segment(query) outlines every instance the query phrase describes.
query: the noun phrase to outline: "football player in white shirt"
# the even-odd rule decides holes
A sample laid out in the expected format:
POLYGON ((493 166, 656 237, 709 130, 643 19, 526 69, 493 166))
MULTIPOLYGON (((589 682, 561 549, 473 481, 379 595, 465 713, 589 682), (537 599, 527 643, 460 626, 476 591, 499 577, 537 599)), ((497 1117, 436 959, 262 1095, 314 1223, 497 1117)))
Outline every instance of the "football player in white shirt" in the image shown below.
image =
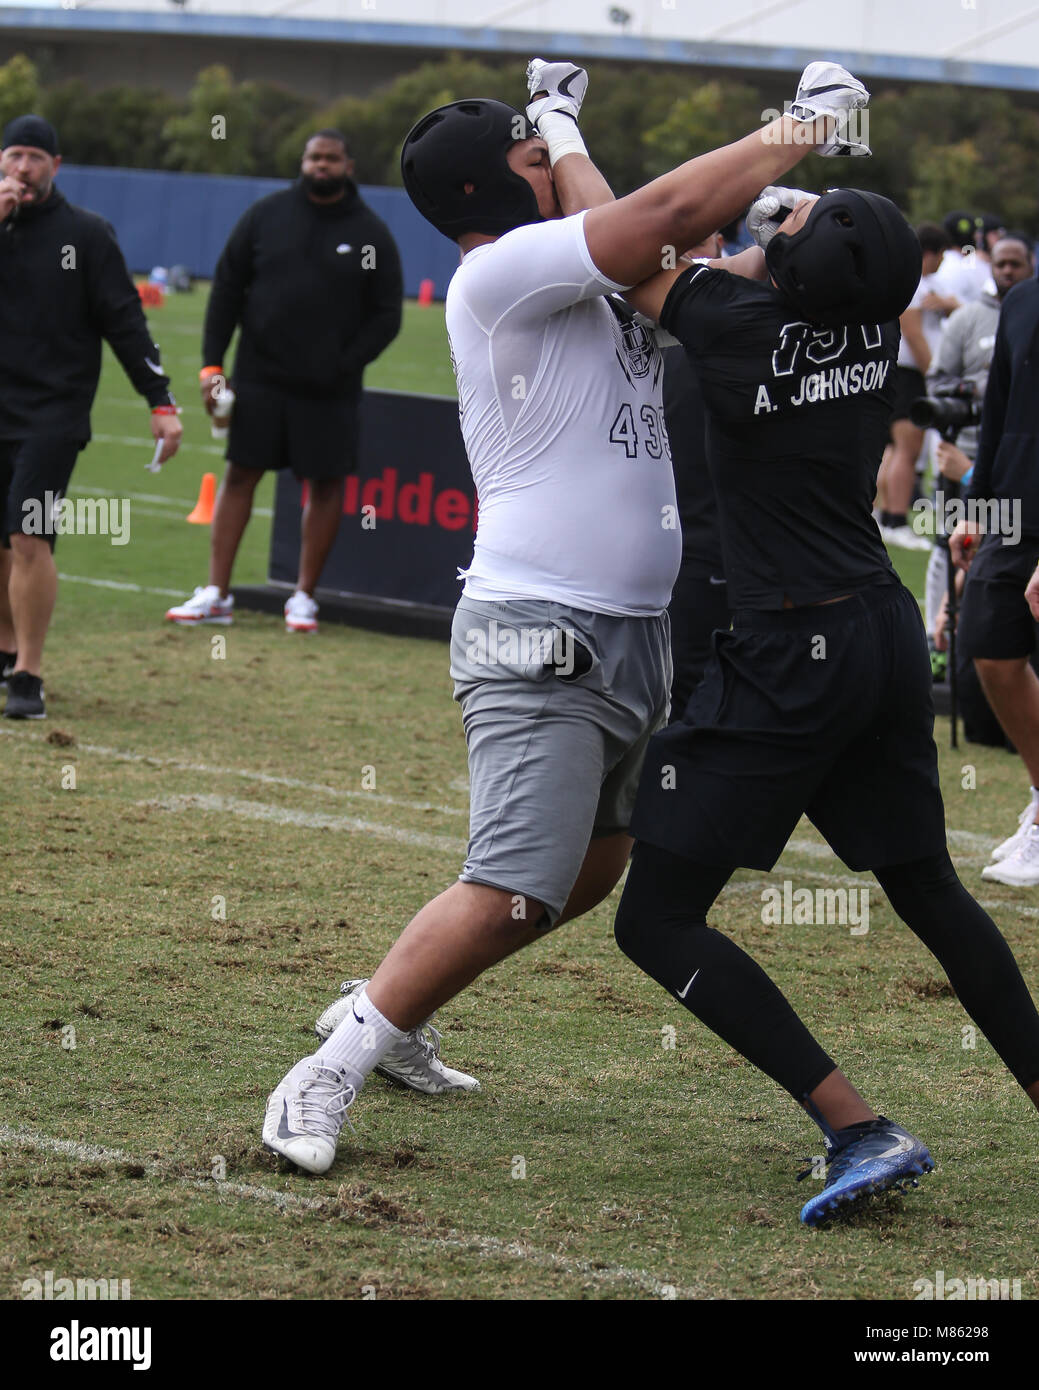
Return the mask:
POLYGON ((264 1145, 312 1174, 329 1169, 347 1109, 373 1069, 395 1056, 425 1072, 424 1090, 473 1089, 475 1081, 442 1068, 422 1031, 433 1012, 495 963, 602 901, 616 885, 631 850, 628 822, 647 738, 666 720, 670 665, 666 608, 681 556, 674 487, 660 405, 660 355, 652 338, 611 295, 644 281, 742 210, 812 147, 825 154, 869 153, 844 137, 850 114, 869 100, 865 88, 840 66, 816 62, 805 69, 791 112, 732 145, 695 159, 619 201, 606 202, 575 123, 588 77, 567 63, 525 116, 501 103, 480 99, 443 106, 413 127, 401 153, 404 185, 421 213, 461 247, 462 261, 447 294, 446 319, 458 385, 461 425, 481 504, 475 551, 453 626, 451 668, 467 738, 471 787, 470 849, 459 879, 417 913, 373 975, 338 1003, 335 1026, 315 1054, 295 1064, 269 1097, 263 1130, 264 1145), (552 169, 570 158, 566 208, 560 206, 552 169))

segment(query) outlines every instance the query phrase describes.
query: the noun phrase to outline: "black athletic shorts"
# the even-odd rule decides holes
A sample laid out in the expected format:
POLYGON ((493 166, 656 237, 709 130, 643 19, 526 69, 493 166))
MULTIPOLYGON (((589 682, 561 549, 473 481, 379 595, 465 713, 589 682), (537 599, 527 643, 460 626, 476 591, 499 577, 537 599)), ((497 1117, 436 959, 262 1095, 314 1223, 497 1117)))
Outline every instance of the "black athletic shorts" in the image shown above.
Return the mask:
POLYGON ((947 843, 933 732, 932 680, 923 622, 914 597, 898 583, 874 587, 837 603, 775 612, 736 611, 731 632, 715 632, 713 656, 682 720, 657 733, 649 743, 630 832, 636 838, 701 863, 771 870, 804 812, 839 856, 854 871, 880 867, 941 853, 947 843))
POLYGON ((894 372, 895 394, 892 413, 892 423, 902 419, 908 419, 911 403, 917 399, 926 396, 927 392, 924 375, 915 368, 896 366, 894 372))
POLYGON ((322 480, 342 477, 356 470, 360 397, 317 399, 299 397, 270 386, 234 380, 235 399, 228 435, 227 459, 240 467, 262 471, 289 469, 300 479, 322 480))
POLYGON ((85 441, 37 434, 24 440, 0 440, 0 497, 3 501, 0 543, 8 549, 10 533, 39 534, 53 550, 56 539, 53 528, 53 503, 64 495, 78 455, 85 441))
POLYGON ((1036 647, 1037 627, 1024 596, 1024 591, 1035 570, 1039 554, 1039 538, 1023 538, 1018 545, 1005 546, 1000 536, 993 534, 985 538, 968 572, 957 623, 957 652, 972 659, 1010 659, 1030 657, 1036 647))

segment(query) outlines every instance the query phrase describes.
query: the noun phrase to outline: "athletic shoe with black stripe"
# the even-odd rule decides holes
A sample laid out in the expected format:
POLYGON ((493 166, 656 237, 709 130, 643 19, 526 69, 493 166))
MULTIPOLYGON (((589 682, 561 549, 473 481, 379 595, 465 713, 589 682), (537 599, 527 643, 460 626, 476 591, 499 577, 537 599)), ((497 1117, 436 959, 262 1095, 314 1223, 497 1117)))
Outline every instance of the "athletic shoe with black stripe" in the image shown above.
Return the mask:
MULTIPOLYGON (((804 1205, 799 1217, 802 1223, 815 1226, 823 1224, 865 1198, 895 1187, 918 1186, 917 1178, 934 1169, 934 1163, 925 1145, 908 1131, 881 1116, 869 1124, 838 1132, 838 1138, 845 1134, 852 1136, 831 1152, 828 1158, 828 1173, 823 1190, 804 1205)), ((811 1175, 812 1168, 798 1175, 799 1181, 811 1175)))
POLYGON ((24 671, 16 671, 7 676, 7 699, 3 713, 6 718, 41 720, 46 718, 42 678, 24 671))
POLYGON ((338 1137, 346 1118, 346 1111, 356 1098, 356 1088, 346 1080, 345 1073, 311 1055, 297 1063, 268 1097, 262 1135, 264 1147, 309 1173, 323 1174, 334 1162, 338 1137))
MULTIPOLYGON (((439 1059, 441 1035, 429 1019, 425 1024, 407 1033, 380 1061, 374 1070, 387 1079, 424 1094, 435 1095, 455 1091, 480 1091, 480 1084, 477 1079, 461 1071, 446 1067, 439 1059)), ((341 996, 322 1013, 315 1025, 315 1033, 322 1042, 328 1038, 347 1014, 351 998, 369 983, 367 979, 346 980, 341 987, 341 996)))

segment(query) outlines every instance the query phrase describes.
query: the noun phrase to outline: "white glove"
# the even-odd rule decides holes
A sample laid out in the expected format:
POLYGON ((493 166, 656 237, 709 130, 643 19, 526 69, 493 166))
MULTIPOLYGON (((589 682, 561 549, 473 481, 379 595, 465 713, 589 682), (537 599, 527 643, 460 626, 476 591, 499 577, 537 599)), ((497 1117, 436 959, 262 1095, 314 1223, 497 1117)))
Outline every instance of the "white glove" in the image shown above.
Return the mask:
POLYGON ((817 196, 801 190, 767 185, 753 202, 746 216, 747 229, 758 246, 764 249, 777 231, 780 225, 799 203, 807 199, 813 199, 817 196))
POLYGON ((559 112, 570 116, 576 123, 588 85, 588 75, 584 69, 569 62, 549 63, 539 58, 533 58, 527 68, 528 91, 532 99, 526 108, 526 116, 535 126, 545 112, 559 112), (548 94, 534 101, 535 93, 543 91, 548 94))
POLYGON ((852 138, 852 134, 858 134, 865 122, 856 121, 852 130, 852 113, 867 106, 870 94, 863 84, 844 68, 834 63, 817 61, 808 65, 801 75, 795 100, 790 109, 791 118, 803 122, 811 122, 822 116, 830 116, 836 119, 836 130, 825 144, 816 148, 816 153, 826 156, 868 156, 872 153, 867 143, 852 138))

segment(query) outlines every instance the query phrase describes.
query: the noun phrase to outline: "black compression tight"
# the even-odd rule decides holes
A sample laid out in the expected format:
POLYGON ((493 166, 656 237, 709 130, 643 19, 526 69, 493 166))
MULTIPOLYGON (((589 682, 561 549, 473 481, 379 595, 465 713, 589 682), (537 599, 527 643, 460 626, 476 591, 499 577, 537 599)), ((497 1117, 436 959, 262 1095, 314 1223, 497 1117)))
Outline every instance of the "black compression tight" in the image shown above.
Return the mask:
MULTIPOLYGON (((615 925, 616 940, 624 953, 675 996, 685 990, 684 1004, 696 1017, 801 1102, 836 1066, 808 1031, 776 985, 755 962, 730 939, 707 926, 707 912, 733 870, 699 864, 640 842, 636 847, 615 925)), ((1024 1088, 1039 1080, 1039 1018, 1011 952, 994 923, 960 883, 946 851, 940 855, 879 870, 876 876, 896 912, 941 962, 961 1002, 1024 1088)))

